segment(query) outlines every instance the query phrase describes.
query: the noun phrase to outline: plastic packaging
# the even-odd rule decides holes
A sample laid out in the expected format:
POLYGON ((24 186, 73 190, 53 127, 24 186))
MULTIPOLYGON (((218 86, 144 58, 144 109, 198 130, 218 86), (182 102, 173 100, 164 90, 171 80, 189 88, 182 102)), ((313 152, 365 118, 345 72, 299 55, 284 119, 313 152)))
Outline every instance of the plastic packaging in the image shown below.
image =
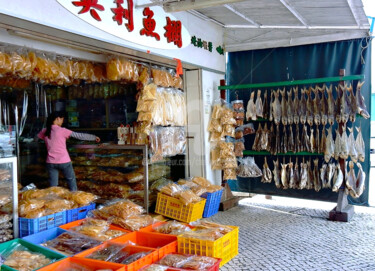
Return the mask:
POLYGON ((189 257, 187 256, 176 254, 167 254, 169 255, 165 255, 159 262, 159 264, 168 266, 173 267, 179 268, 183 266, 189 259, 189 257))
POLYGON ((183 188, 182 191, 178 192, 175 197, 176 197, 186 206, 191 203, 195 203, 201 201, 202 199, 193 192, 193 191, 186 187, 187 188, 183 188))
POLYGON ((157 232, 165 234, 178 235, 186 231, 190 231, 191 229, 190 227, 185 224, 184 223, 173 220, 172 221, 168 221, 162 224, 152 228, 157 232))
POLYGON ((111 223, 112 223, 130 231, 135 231, 153 224, 154 223, 154 219, 149 215, 134 215, 124 218, 114 217, 110 218, 111 223))
POLYGON ((262 176, 262 172, 255 162, 254 157, 245 157, 247 158, 240 159, 240 164, 237 170, 237 174, 239 177, 243 177, 246 178, 250 177, 255 178, 253 177, 258 177, 262 176))

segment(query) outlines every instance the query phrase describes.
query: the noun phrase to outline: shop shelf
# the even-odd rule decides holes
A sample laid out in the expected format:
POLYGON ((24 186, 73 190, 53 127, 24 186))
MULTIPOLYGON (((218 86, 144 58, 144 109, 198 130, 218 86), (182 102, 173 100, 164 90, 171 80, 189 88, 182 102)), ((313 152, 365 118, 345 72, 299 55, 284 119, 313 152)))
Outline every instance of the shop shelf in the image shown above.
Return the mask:
POLYGON ((162 215, 187 223, 195 221, 202 218, 203 213, 206 201, 207 200, 202 198, 201 202, 192 203, 185 205, 179 200, 173 197, 160 193, 158 193, 155 212, 162 215))
POLYGON ((44 231, 48 229, 54 228, 61 225, 66 224, 66 213, 67 212, 64 211, 60 212, 45 216, 38 218, 31 219, 23 218, 19 218, 19 232, 20 237, 24 237, 33 234, 44 231))
MULTIPOLYGON (((145 247, 141 246, 125 245, 123 242, 124 247, 122 251, 126 252, 130 255, 141 252, 147 252, 149 253, 145 256, 129 264, 124 265, 123 263, 118 265, 124 266, 124 270, 129 271, 134 271, 138 270, 144 266, 155 262, 159 260, 158 251, 156 248, 145 247)), ((115 243, 110 241, 102 244, 93 248, 86 250, 74 256, 80 258, 85 258, 97 251, 105 249, 112 245, 119 245, 119 243, 115 243)), ((104 262, 103 261, 91 259, 93 261, 99 264, 104 262)))
POLYGON ((222 259, 221 266, 229 261, 238 254, 238 240, 239 228, 235 226, 230 226, 233 230, 220 238, 214 241, 197 239, 195 238, 187 238, 182 236, 178 236, 178 252, 182 254, 190 254, 204 256, 208 256, 222 259))
POLYGON ((117 264, 108 262, 100 262, 89 259, 82 258, 70 257, 46 266, 38 270, 41 271, 59 271, 72 270, 76 270, 77 266, 78 267, 82 268, 79 270, 86 270, 88 271, 101 269, 106 270, 120 271, 124 271, 126 270, 124 266, 122 265, 117 264))
POLYGON ((131 242, 138 246, 153 248, 158 250, 158 256, 160 260, 164 255, 171 253, 177 252, 177 237, 172 235, 156 233, 148 232, 132 232, 117 238, 112 239, 110 242, 123 244, 130 241, 131 242))
POLYGON ((86 218, 87 215, 90 210, 94 210, 95 208, 95 203, 93 203, 91 204, 86 206, 80 207, 66 211, 66 223, 86 218))
MULTIPOLYGON (((48 258, 54 261, 59 260, 65 258, 65 256, 58 253, 39 246, 31 243, 25 240, 16 238, 18 239, 16 239, 0 244, 0 253, 7 253, 7 254, 12 251, 15 246, 20 245, 21 245, 30 251, 42 254, 48 258)), ((11 271, 15 271, 16 270, 4 264, 2 265, 1 266, 1 270, 11 271)))
POLYGON ((223 191, 223 189, 220 190, 212 193, 205 193, 200 197, 206 198, 206 202, 203 214, 203 217, 209 217, 217 213, 219 209, 221 199, 223 191))

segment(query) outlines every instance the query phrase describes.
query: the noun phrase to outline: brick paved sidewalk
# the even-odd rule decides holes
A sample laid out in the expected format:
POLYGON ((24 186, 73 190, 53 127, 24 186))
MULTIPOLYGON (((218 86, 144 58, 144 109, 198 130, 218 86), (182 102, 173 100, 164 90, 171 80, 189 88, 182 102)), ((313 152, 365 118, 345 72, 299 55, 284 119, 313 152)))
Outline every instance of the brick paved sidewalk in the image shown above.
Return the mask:
POLYGON ((348 223, 327 221, 329 211, 337 204, 331 203, 275 197, 271 200, 266 200, 264 196, 259 195, 254 197, 241 200, 239 206, 224 212, 219 212, 209 220, 224 224, 240 226, 239 243, 239 255, 220 269, 221 271, 260 270, 352 270, 358 271, 362 270, 375 271, 375 208, 369 207, 355 207, 355 213, 353 219, 348 223))

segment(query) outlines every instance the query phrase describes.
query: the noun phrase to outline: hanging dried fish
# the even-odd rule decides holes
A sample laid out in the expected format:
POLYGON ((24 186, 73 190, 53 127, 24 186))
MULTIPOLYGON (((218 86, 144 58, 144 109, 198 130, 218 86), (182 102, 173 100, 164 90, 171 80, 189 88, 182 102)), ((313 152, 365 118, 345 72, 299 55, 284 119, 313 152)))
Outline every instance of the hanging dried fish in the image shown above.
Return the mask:
POLYGON ((314 122, 316 125, 320 125, 321 121, 321 105, 320 92, 318 87, 317 86, 312 90, 314 93, 313 106, 314 118, 314 122))
POLYGON ((294 180, 295 182, 294 169, 293 162, 291 160, 291 156, 290 159, 288 166, 289 164, 288 168, 289 167, 288 171, 289 181, 289 188, 294 188, 295 185, 294 180))
POLYGON ((348 126, 349 134, 348 141, 347 145, 349 146, 349 155, 351 159, 354 163, 357 163, 358 159, 358 154, 356 148, 356 142, 354 138, 354 128, 349 128, 348 126))
POLYGON ((281 175, 279 167, 279 159, 275 160, 277 161, 273 161, 274 166, 273 171, 273 176, 275 184, 277 188, 281 188, 280 177, 281 179, 280 173, 281 175))
POLYGON ((256 116, 262 118, 263 116, 263 102, 261 96, 261 90, 258 90, 257 95, 257 97, 255 102, 256 112, 256 116))
POLYGON ((269 138, 270 132, 268 128, 267 123, 265 123, 264 127, 261 134, 259 145, 259 150, 263 150, 270 151, 269 138))
POLYGON ((363 85, 365 82, 363 81, 362 83, 358 82, 356 92, 356 99, 357 109, 357 113, 361 115, 363 118, 368 119, 370 116, 367 110, 366 104, 365 103, 364 98, 361 94, 361 89, 363 85))
POLYGON ((328 122, 328 102, 325 93, 326 85, 324 84, 322 88, 318 88, 321 93, 322 97, 320 101, 320 107, 319 107, 321 115, 321 122, 323 125, 324 127, 328 122))
POLYGON ((314 178, 312 168, 312 164, 311 157, 307 162, 307 166, 308 180, 306 184, 305 190, 306 189, 313 189, 314 186, 313 181, 314 178))
POLYGON ((254 101, 254 97, 255 93, 253 90, 250 95, 250 98, 247 105, 246 119, 249 121, 250 120, 256 120, 256 106, 254 101))
POLYGON ((311 126, 313 125, 314 119, 314 115, 313 100, 311 95, 312 91, 312 90, 311 86, 306 92, 307 94, 307 98, 306 105, 307 109, 306 111, 307 119, 307 123, 311 126))
POLYGON ((332 191, 334 192, 338 192, 339 188, 340 188, 343 182, 344 176, 343 178, 343 173, 341 169, 339 164, 337 164, 336 167, 336 171, 333 178, 333 184, 332 191))
POLYGON ((326 87, 328 98, 327 97, 328 111, 327 110, 328 123, 331 125, 333 125, 335 121, 335 101, 333 97, 332 90, 332 84, 329 88, 327 87, 326 87))
POLYGON ((252 148, 252 150, 256 151, 260 151, 259 146, 260 146, 259 142, 260 144, 260 140, 262 133, 262 128, 260 123, 259 122, 258 128, 256 132, 254 142, 252 148))
POLYGON ((307 119, 307 107, 306 102, 307 104, 305 97, 305 93, 308 91, 304 88, 302 89, 301 90, 301 98, 299 102, 299 112, 300 120, 301 124, 305 124, 307 119))
POLYGON ((274 128, 274 124, 272 122, 270 130, 269 139, 270 150, 271 154, 275 155, 276 153, 276 137, 274 128))
POLYGON ((299 189, 304 189, 306 186, 308 182, 308 172, 307 168, 308 166, 306 162, 305 164, 305 160, 303 157, 303 162, 301 163, 300 170, 300 178, 299 189))
POLYGON ((331 157, 335 156, 334 155, 335 149, 335 142, 333 141, 332 132, 332 127, 330 126, 327 130, 328 134, 326 140, 326 147, 324 153, 324 158, 327 163, 330 161, 331 157))
POLYGON ((322 188, 319 176, 319 159, 317 158, 313 160, 314 166, 313 172, 314 178, 314 189, 316 192, 320 191, 321 187, 322 188))
POLYGON ((348 99, 346 84, 344 85, 339 85, 340 90, 341 88, 341 93, 340 110, 341 122, 346 123, 349 119, 349 114, 350 110, 348 106, 349 104, 349 97, 348 99))
POLYGON ((349 92, 349 117, 350 121, 354 123, 356 119, 357 109, 357 101, 355 96, 354 93, 352 85, 350 83, 350 85, 347 89, 349 92))
POLYGON ((297 123, 296 128, 296 132, 295 147, 296 152, 301 152, 302 150, 301 142, 300 137, 299 125, 297 123))
POLYGON ((335 116, 337 123, 341 123, 342 122, 341 117, 341 107, 342 95, 343 97, 341 88, 337 87, 335 87, 336 91, 336 97, 335 112, 335 116))
POLYGON ((340 155, 341 141, 341 137, 339 133, 338 128, 336 131, 336 135, 334 145, 334 150, 333 157, 337 160, 338 160, 340 155))
POLYGON ((347 159, 349 154, 348 137, 347 138, 346 128, 344 124, 343 131, 341 137, 340 144, 339 157, 343 159, 347 159))
POLYGON ((281 146, 281 152, 283 153, 287 153, 288 149, 288 138, 286 130, 286 126, 284 124, 283 131, 281 146))
POLYGON ((294 87, 296 88, 293 88, 294 93, 293 108, 293 118, 294 124, 299 124, 300 120, 299 109, 299 102, 298 91, 298 87, 294 87))
POLYGON ((274 96, 274 92, 275 91, 271 90, 270 95, 269 113, 269 120, 272 121, 273 121, 274 114, 273 110, 274 96))
POLYGON ((315 141, 314 130, 311 126, 310 131, 310 149, 312 153, 315 153, 316 151, 316 146, 315 141))
MULTIPOLYGON (((284 163, 281 164, 282 169, 281 170, 281 181, 283 188, 284 189, 288 189, 288 179, 287 168, 289 164, 290 163, 285 163, 285 162, 284 160, 284 163)), ((285 160, 285 158, 283 159, 285 160)))
POLYGON ((305 125, 303 126, 302 137, 302 151, 311 152, 311 146, 310 141, 307 130, 307 126, 305 125))
POLYGON ((290 188, 298 189, 297 188, 299 187, 300 179, 300 173, 299 168, 298 157, 296 157, 296 161, 294 165, 294 186, 290 188))
POLYGON ((358 168, 358 172, 356 180, 356 193, 357 197, 360 197, 362 194, 365 188, 365 185, 366 173, 364 172, 360 163, 356 163, 358 168))
POLYGON ((286 96, 286 92, 285 88, 282 90, 280 90, 281 96, 282 94, 281 103, 281 118, 282 124, 287 125, 288 123, 288 113, 286 96))
POLYGON ((289 128, 288 146, 288 151, 295 153, 296 152, 294 139, 294 135, 292 127, 292 125, 289 126, 290 130, 289 128))
POLYGON ((365 145, 363 139, 361 129, 361 125, 360 127, 356 127, 358 133, 356 139, 356 148, 358 155, 358 160, 362 162, 366 161, 365 160, 365 145))
POLYGON ((276 145, 275 151, 276 149, 276 154, 279 153, 281 153, 281 142, 280 131, 280 127, 278 123, 276 126, 276 133, 275 131, 276 140, 275 147, 276 145))
POLYGON ((322 132, 322 136, 320 140, 320 153, 325 153, 326 147, 326 133, 324 128, 323 126, 322 132))
POLYGON ((320 132, 319 127, 316 127, 316 135, 315 140, 316 152, 318 153, 322 153, 320 141, 320 132))
POLYGON ((272 181, 272 173, 269 167, 267 162, 267 158, 265 157, 264 156, 263 173, 262 177, 261 182, 266 183, 271 183, 272 181))
POLYGON ((288 100, 287 98, 287 113, 288 123, 289 125, 293 124, 294 118, 294 103, 292 97, 293 92, 291 88, 288 93, 287 91, 288 100))
POLYGON ((353 161, 350 161, 349 164, 349 171, 347 175, 346 173, 345 183, 346 187, 348 190, 351 196, 355 198, 357 197, 356 192, 356 178, 354 170, 354 165, 353 161))
POLYGON ((321 168, 320 169, 320 179, 322 184, 322 188, 327 188, 327 182, 328 184, 327 177, 327 173, 326 175, 328 166, 327 164, 323 164, 321 168))
POLYGON ((274 95, 274 100, 272 106, 273 115, 273 119, 275 123, 275 124, 279 124, 281 120, 282 111, 281 110, 281 105, 279 99, 279 94, 280 90, 278 89, 277 91, 273 93, 274 95))
POLYGON ((263 118, 268 119, 269 117, 269 112, 268 97, 268 90, 265 90, 265 92, 263 102, 263 118))
POLYGON ((329 163, 328 166, 326 173, 326 180, 327 178, 326 188, 331 188, 332 184, 332 181, 336 179, 337 175, 336 165, 333 163, 329 163))

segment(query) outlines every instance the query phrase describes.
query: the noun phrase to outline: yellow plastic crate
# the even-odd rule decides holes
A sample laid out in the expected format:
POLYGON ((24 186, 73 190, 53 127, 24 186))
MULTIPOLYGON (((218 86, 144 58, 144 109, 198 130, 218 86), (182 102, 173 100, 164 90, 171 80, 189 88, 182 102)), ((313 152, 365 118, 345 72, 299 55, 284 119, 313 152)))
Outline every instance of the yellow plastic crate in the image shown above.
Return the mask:
POLYGON ((238 243, 239 227, 234 226, 230 226, 233 230, 215 241, 203 240, 192 238, 186 238, 178 235, 178 252, 184 254, 188 254, 204 256, 208 256, 222 259, 220 267, 228 262, 238 254, 238 243))
POLYGON ((164 216, 188 223, 202 218, 203 212, 205 207, 206 199, 202 199, 200 202, 194 203, 189 204, 185 206, 181 201, 173 197, 160 193, 158 193, 155 212, 164 216))

